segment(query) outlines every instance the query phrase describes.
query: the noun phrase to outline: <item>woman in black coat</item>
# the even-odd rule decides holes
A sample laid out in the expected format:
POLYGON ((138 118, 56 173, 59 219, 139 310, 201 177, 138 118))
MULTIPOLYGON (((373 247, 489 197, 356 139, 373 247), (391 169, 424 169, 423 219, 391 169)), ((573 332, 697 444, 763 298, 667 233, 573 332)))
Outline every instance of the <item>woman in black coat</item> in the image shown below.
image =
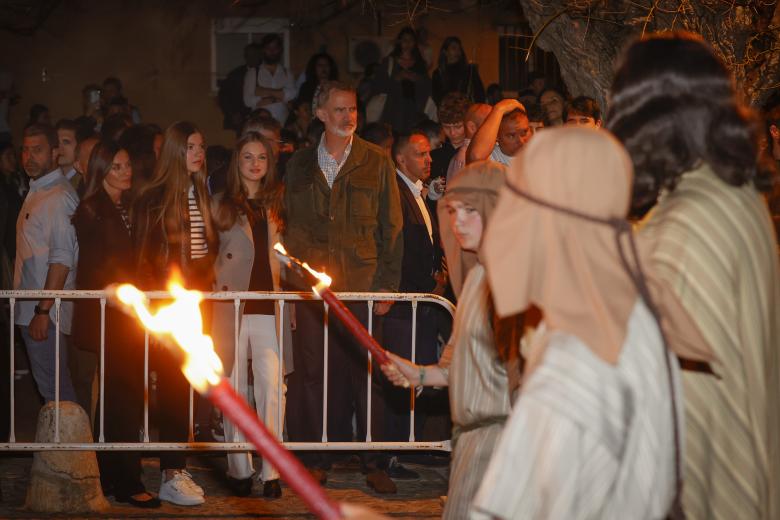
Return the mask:
POLYGON ((438 107, 445 95, 451 92, 461 92, 472 102, 481 103, 485 101, 485 93, 483 84, 475 64, 469 64, 460 39, 451 35, 445 39, 440 50, 437 69, 433 72, 432 81, 432 97, 438 107))
MULTIPOLYGON (((79 248, 76 284, 78 289, 98 290, 115 283, 132 282, 134 269, 133 248, 127 198, 131 186, 132 170, 128 153, 112 141, 104 140, 96 145, 90 157, 88 168, 88 188, 73 217, 79 248)), ((139 326, 119 310, 107 306, 105 310, 104 377, 104 439, 109 442, 137 442, 142 421, 143 400, 144 336, 139 326)), ((120 502, 126 502, 139 507, 159 507, 160 501, 148 493, 141 481, 142 470, 140 452, 99 452, 98 457, 103 488, 106 495, 112 495, 120 502)), ((73 336, 78 345, 85 349, 100 353, 100 306, 97 300, 77 300, 74 313, 73 336)), ((99 435, 99 419, 95 428, 95 437, 99 435)))

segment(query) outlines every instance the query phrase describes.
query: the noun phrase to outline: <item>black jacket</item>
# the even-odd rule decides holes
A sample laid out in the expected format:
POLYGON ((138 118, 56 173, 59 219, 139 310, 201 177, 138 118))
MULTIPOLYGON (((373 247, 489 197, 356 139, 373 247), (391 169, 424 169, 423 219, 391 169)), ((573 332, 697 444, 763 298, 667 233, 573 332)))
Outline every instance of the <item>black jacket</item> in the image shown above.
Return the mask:
MULTIPOLYGON (((436 285, 433 274, 441 269, 443 251, 441 247, 438 226, 435 219, 430 214, 433 233, 433 241, 429 237, 422 213, 411 191, 402 178, 396 173, 396 179, 399 191, 403 218, 403 239, 404 245, 399 292, 432 292, 436 285)), ((395 305, 391 308, 390 315, 400 317, 411 312, 409 305, 395 305)))
POLYGON ((180 274, 186 286, 192 289, 211 290, 214 277, 213 265, 218 251, 218 242, 212 238, 208 243, 208 255, 203 259, 191 260, 189 213, 185 211, 181 216, 181 222, 164 226, 164 219, 158 219, 162 211, 163 186, 145 193, 138 199, 133 207, 133 254, 136 264, 136 281, 145 290, 165 290, 169 279, 175 273, 180 274))
MULTIPOLYGON (((98 193, 80 203, 72 219, 79 246, 79 255, 76 277, 76 288, 83 290, 100 290, 111 284, 120 283, 134 283, 134 266, 131 235, 124 223, 120 213, 105 191, 101 189, 98 193)), ((100 307, 98 301, 80 299, 75 302, 72 334, 77 347, 85 350, 98 351, 100 343, 100 307)), ((106 345, 115 343, 111 338, 128 336, 128 328, 133 326, 123 319, 120 311, 107 306, 106 311, 106 345)))

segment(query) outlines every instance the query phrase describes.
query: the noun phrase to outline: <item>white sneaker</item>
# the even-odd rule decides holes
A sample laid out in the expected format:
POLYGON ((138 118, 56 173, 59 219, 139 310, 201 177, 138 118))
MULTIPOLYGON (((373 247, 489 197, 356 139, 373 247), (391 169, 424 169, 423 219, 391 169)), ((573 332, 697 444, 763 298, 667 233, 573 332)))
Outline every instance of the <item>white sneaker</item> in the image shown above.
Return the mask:
POLYGON ((205 493, 202 487, 197 484, 194 480, 192 475, 186 470, 179 470, 179 472, 185 476, 187 485, 196 493, 202 495, 200 496, 205 496, 205 493))
POLYGON ((164 480, 165 475, 163 471, 163 480, 161 484, 159 492, 159 499, 178 505, 187 506, 202 505, 205 501, 202 488, 193 482, 190 474, 184 470, 180 470, 175 472, 173 477, 167 481, 164 480))

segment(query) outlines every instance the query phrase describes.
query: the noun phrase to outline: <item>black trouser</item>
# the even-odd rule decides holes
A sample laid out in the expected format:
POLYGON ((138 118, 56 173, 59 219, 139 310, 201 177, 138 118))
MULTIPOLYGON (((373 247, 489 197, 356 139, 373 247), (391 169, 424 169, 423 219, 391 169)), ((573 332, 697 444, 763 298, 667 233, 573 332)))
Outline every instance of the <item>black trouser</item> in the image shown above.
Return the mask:
MULTIPOLYGON (((157 421, 160 442, 189 442, 189 428, 190 424, 189 405, 190 385, 182 371, 183 353, 178 349, 156 345, 151 354, 151 368, 157 372, 157 421)), ((208 258, 192 261, 189 274, 184 281, 186 288, 204 291, 211 290, 211 273, 212 266, 208 258)), ((160 470, 186 468, 186 451, 166 451, 159 454, 160 470)), ((203 301, 200 305, 204 333, 208 334, 211 321, 212 302, 203 301)), ((199 397, 196 392, 193 398, 193 418, 198 416, 199 397)))
MULTIPOLYGON (((410 414, 412 401, 411 397, 413 390, 397 387, 384 379, 383 384, 386 398, 385 429, 388 441, 409 441, 410 414)), ((412 327, 411 304, 397 302, 391 314, 383 319, 383 335, 385 348, 404 359, 412 360, 412 327)), ((423 303, 418 305, 415 353, 415 363, 419 365, 430 365, 438 362, 437 347, 437 335, 438 329, 432 305, 423 303)), ((425 394, 415 401, 415 439, 420 440, 425 420, 425 394)))
MULTIPOLYGON (((139 433, 143 423, 144 340, 142 331, 131 319, 112 309, 107 309, 106 316, 104 391, 104 434, 106 442, 139 442, 139 433)), ((142 468, 140 451, 126 451, 108 452, 98 452, 101 481, 105 492, 120 497, 126 497, 145 491, 141 480, 142 468)), ((94 429, 95 441, 99 438, 100 424, 99 401, 94 429)))
MULTIPOLYGON (((323 394, 324 390, 323 307, 321 302, 295 303, 297 328, 293 343, 294 370, 288 379, 287 406, 287 432, 290 440, 300 442, 318 442, 322 440, 323 394)), ((327 437, 328 441, 353 441, 352 414, 356 414, 356 441, 364 441, 366 437, 367 403, 367 353, 336 318, 331 316, 329 320, 328 364, 327 437)), ((375 366, 372 383, 372 413, 371 424, 372 440, 383 440, 383 404, 380 387, 382 375, 375 366)), ((330 458, 321 453, 302 452, 301 459, 310 467, 328 467, 330 458)), ((361 303, 346 304, 363 324, 367 323, 367 304, 361 303)), ((377 457, 363 457, 365 464, 371 465, 377 457)))

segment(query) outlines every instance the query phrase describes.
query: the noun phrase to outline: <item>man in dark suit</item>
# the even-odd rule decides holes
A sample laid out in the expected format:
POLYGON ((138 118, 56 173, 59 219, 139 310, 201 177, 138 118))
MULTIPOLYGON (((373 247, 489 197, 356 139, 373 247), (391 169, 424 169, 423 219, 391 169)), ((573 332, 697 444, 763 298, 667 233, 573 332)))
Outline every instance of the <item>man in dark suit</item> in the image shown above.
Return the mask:
MULTIPOLYGON (((418 292, 423 293, 442 292, 441 267, 443 254, 440 243, 437 223, 424 201, 421 191, 431 172, 430 142, 422 132, 399 136, 394 142, 392 153, 396 166, 396 179, 399 190, 403 219, 403 233, 404 249, 399 292, 418 292)), ((385 317, 383 324, 383 342, 388 350, 407 359, 412 359, 412 304, 396 302, 385 317)), ((400 441, 409 440, 409 427, 410 399, 409 390, 395 388, 388 385, 386 392, 385 432, 388 440, 400 441)), ((435 306, 423 303, 417 306, 417 327, 414 358, 415 362, 423 365, 436 363, 438 359, 437 344, 437 322, 434 316, 435 306)), ((392 460, 388 472, 394 478, 412 478, 412 473, 392 460)), ((415 433, 419 437, 424 418, 417 407, 415 433)))

